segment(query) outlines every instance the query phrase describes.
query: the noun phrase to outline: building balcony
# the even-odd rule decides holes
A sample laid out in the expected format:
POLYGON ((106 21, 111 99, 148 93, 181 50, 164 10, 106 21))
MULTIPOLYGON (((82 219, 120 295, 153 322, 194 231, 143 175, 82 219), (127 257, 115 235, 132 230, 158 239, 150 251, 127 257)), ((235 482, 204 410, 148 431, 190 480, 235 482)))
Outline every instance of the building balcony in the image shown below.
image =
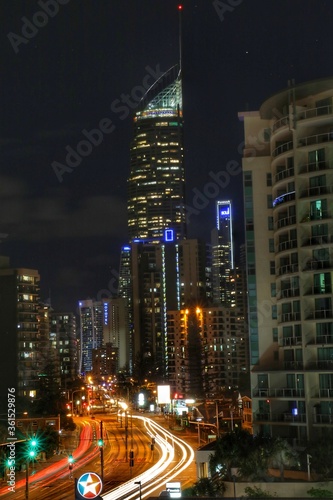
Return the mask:
POLYGON ((284 364, 284 369, 287 370, 302 370, 304 369, 304 365, 302 361, 285 361, 284 364))
POLYGON ((302 271, 314 271, 318 270, 331 269, 333 266, 332 262, 328 260, 323 260, 309 259, 306 263, 302 271))
POLYGON ((285 265, 280 267, 277 271, 277 275, 279 276, 287 274, 291 274, 299 272, 299 268, 298 264, 288 264, 290 265, 285 265))
POLYGON ((287 227, 296 224, 296 216, 290 216, 292 217, 287 217, 279 219, 275 222, 276 228, 279 229, 287 227))
POLYGON ((307 363, 306 368, 308 370, 316 371, 325 370, 332 371, 333 369, 333 360, 322 360, 318 361, 315 361, 307 363))
POLYGON ((333 236, 323 235, 319 235, 321 236, 317 236, 308 238, 302 242, 302 247, 309 246, 315 246, 332 243, 333 241, 333 236))
POLYGON ((275 175, 275 183, 279 183, 278 182, 287 178, 293 177, 295 174, 294 168, 290 168, 288 169, 282 170, 275 175))
POLYGON ((302 338, 300 337, 294 337, 290 336, 292 337, 285 337, 279 340, 279 346, 284 347, 289 347, 299 345, 303 344, 302 343, 302 338))
POLYGON ((314 345, 312 346, 321 345, 326 345, 333 344, 333 335, 317 335, 315 339, 308 341, 307 344, 308 346, 314 345))
POLYGON ((305 319, 307 320, 324 319, 329 319, 333 318, 332 309, 321 309, 319 310, 310 311, 305 319))
POLYGON ((272 152, 272 156, 275 157, 276 157, 282 154, 290 151, 293 150, 293 141, 289 141, 287 142, 282 144, 275 148, 272 152))
POLYGON ((299 175, 322 171, 326 170, 333 169, 333 161, 320 161, 318 162, 314 162, 305 164, 298 167, 299 175))
POLYGON ((294 415, 292 413, 286 412, 281 413, 277 412, 266 413, 264 412, 255 412, 253 416, 253 422, 285 422, 289 424, 292 423, 306 423, 306 414, 302 414, 294 415))
POLYGON ((332 114, 333 110, 331 105, 325 105, 327 106, 322 106, 314 108, 308 109, 306 109, 302 111, 297 113, 297 120, 301 120, 310 119, 314 118, 321 117, 332 114))
POLYGON ((306 213, 301 220, 301 223, 306 223, 310 222, 311 223, 315 221, 321 221, 327 219, 332 219, 332 215, 331 212, 326 211, 322 211, 319 213, 314 214, 306 213))
POLYGON ((305 398, 305 393, 304 389, 290 388, 267 388, 265 389, 258 389, 253 391, 253 397, 260 398, 305 398))
POLYGON ((332 425, 333 423, 333 415, 331 414, 315 414, 313 423, 316 424, 327 424, 332 425))
POLYGON ((287 312, 289 313, 284 313, 280 315, 278 321, 280 322, 278 323, 292 322, 297 321, 301 321, 301 313, 299 312, 287 312))
POLYGON ((314 295, 331 294, 332 292, 332 287, 331 285, 327 285, 323 287, 319 286, 313 286, 307 289, 305 293, 304 294, 305 296, 314 295))
POLYGON ((278 243, 277 252, 280 252, 288 250, 295 248, 297 248, 297 240, 289 240, 278 243))
MULTIPOLYGON (((325 185, 327 186, 321 186, 309 187, 301 192, 300 194, 300 198, 311 197, 315 196, 316 197, 333 193, 333 186, 329 186, 325 185)), ((320 219, 322 218, 321 214, 313 214, 318 216, 317 219, 320 219)))
POLYGON ((287 288, 289 289, 285 289, 281 290, 277 297, 279 299, 281 299, 293 297, 299 297, 300 295, 300 289, 292 288, 287 288))
POLYGON ((303 147, 310 146, 318 144, 325 143, 329 142, 333 140, 333 135, 329 132, 319 134, 305 137, 299 139, 298 142, 298 147, 303 147))
POLYGON ((333 388, 328 388, 326 389, 320 389, 319 392, 319 397, 322 398, 327 398, 332 399, 333 397, 333 388))
POLYGON ((283 194, 279 196, 274 199, 272 204, 273 206, 273 208, 275 208, 279 205, 295 200, 295 191, 291 191, 283 194))
POLYGON ((278 120, 273 124, 272 131, 274 133, 279 129, 288 125, 289 125, 289 116, 285 116, 278 120))

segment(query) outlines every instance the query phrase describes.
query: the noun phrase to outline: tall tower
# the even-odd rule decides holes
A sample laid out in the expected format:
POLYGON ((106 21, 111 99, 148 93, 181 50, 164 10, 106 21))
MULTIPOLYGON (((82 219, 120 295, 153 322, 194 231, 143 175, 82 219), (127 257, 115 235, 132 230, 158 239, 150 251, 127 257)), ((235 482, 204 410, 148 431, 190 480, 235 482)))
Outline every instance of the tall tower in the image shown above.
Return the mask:
POLYGON ((231 270, 234 269, 234 250, 232 230, 232 209, 231 200, 225 201, 217 201, 216 206, 216 227, 212 232, 212 269, 213 291, 213 300, 215 304, 232 305, 232 297, 231 270))
POLYGON ((239 113, 244 123, 245 146, 243 152, 243 170, 249 313, 251 380, 253 407, 253 421, 255 432, 261 429, 274 436, 284 436, 300 445, 324 435, 333 428, 333 309, 332 298, 333 268, 333 79, 327 78, 290 87, 267 99, 258 111, 239 113))
POLYGON ((183 121, 181 72, 177 65, 171 68, 155 82, 142 99, 134 117, 134 136, 130 151, 130 173, 128 181, 128 226, 130 242, 137 239, 154 241, 163 239, 165 229, 173 229, 176 239, 186 238, 185 201, 185 180, 183 154, 183 121))

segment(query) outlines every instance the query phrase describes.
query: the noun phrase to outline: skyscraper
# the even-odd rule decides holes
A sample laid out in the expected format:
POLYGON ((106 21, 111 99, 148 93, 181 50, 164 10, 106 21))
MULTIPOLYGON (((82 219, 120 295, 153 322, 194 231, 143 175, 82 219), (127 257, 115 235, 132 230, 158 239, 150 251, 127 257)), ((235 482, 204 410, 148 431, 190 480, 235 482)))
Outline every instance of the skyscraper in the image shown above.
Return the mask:
POLYGON ((130 173, 128 181, 128 226, 130 241, 137 239, 144 240, 160 240, 164 235, 165 229, 172 229, 177 240, 186 236, 185 206, 185 180, 183 154, 183 131, 182 86, 181 73, 177 66, 173 66, 153 84, 141 101, 135 114, 134 121, 134 137, 131 145, 130 156, 130 173))
POLYGON ((212 270, 213 292, 213 300, 215 304, 232 305, 232 293, 231 270, 234 269, 234 250, 232 228, 232 211, 231 200, 225 201, 217 201, 216 206, 216 227, 212 232, 212 270))
POLYGON ((243 170, 249 311, 251 381, 253 404, 253 420, 255 433, 261 428, 272 435, 287 437, 298 443, 324 435, 329 428, 333 429, 333 318, 332 295, 333 243, 333 79, 329 78, 289 87, 265 101, 259 111, 239 113, 244 123, 245 146, 243 153, 243 170))
MULTIPOLYGON (((44 365, 45 361, 42 356, 39 320, 39 287, 40 277, 37 270, 20 268, 16 269, 10 267, 9 258, 0 256, 0 331, 3 348, 0 354, 1 378, 0 387, 4 390, 0 393, 6 396, 8 387, 15 388, 15 395, 36 399, 39 395, 40 380, 39 375, 44 365)), ((1 408, 5 403, 3 396, 0 402, 1 408)))

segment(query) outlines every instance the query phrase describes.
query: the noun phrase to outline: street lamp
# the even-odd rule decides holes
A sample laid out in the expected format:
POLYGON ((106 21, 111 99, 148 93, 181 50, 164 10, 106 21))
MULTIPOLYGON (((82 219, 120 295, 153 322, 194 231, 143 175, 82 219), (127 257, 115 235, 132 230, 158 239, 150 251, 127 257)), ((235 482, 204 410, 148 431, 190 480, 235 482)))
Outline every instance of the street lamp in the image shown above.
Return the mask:
POLYGON ((71 392, 71 407, 72 417, 74 414, 74 403, 73 396, 74 394, 82 391, 83 389, 84 391, 84 387, 79 388, 81 389, 73 390, 71 392))
POLYGON ((137 481, 133 483, 137 485, 139 486, 139 500, 141 500, 141 481, 137 481))

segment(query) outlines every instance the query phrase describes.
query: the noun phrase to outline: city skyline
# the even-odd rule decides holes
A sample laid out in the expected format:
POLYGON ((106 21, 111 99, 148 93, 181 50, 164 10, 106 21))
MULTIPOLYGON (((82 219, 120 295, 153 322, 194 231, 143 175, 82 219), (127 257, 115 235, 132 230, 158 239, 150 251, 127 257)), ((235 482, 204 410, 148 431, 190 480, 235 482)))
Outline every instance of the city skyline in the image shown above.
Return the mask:
MULTIPOLYGON (((2 55, 5 68, 1 99, 2 113, 1 204, 0 233, 9 235, 1 244, 0 253, 9 256, 13 267, 36 268, 41 276, 42 299, 50 298, 55 309, 72 310, 80 298, 97 297, 101 289, 112 293, 118 278, 120 249, 127 241, 126 184, 129 173, 129 148, 133 133, 132 117, 143 92, 178 60, 178 2, 159 2, 148 0, 143 4, 132 1, 100 3, 86 1, 83 5, 73 0, 58 3, 54 11, 45 9, 46 2, 2 1, 2 55)), ((182 31, 183 47, 186 193, 187 217, 190 237, 204 237, 209 242, 209 232, 215 225, 215 204, 218 199, 230 199, 235 209, 235 240, 243 241, 243 217, 240 164, 243 144, 242 127, 237 116, 239 110, 256 110, 266 98, 286 87, 288 80, 295 79, 297 83, 329 76, 331 72, 325 50, 332 42, 331 22, 332 14, 327 1, 262 2, 231 2, 225 10, 220 2, 197 1, 193 4, 185 0, 182 31)))

